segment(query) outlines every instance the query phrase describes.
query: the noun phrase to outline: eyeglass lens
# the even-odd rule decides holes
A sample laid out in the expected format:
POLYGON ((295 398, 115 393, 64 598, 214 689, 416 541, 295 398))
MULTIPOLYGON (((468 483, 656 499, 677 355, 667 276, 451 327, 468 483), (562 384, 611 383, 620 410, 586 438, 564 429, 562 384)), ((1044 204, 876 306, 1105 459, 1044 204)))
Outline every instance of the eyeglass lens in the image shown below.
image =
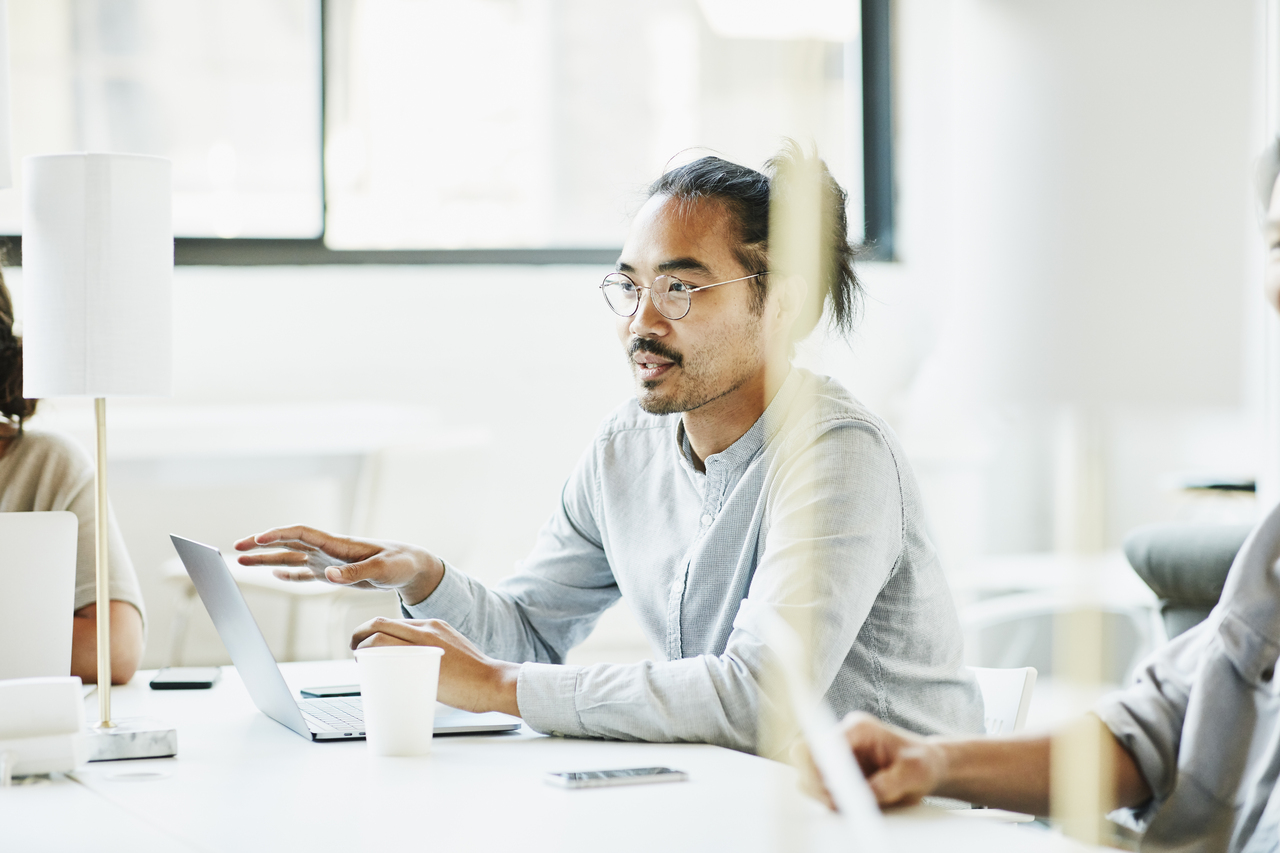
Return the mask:
MULTIPOLYGON (((690 305, 690 296, 683 283, 670 276, 663 275, 655 278, 650 291, 655 307, 667 319, 681 319, 688 313, 690 305)), ((636 286, 627 276, 615 273, 606 276, 601 288, 607 302, 612 310, 620 316, 633 316, 637 309, 642 288, 636 286)))

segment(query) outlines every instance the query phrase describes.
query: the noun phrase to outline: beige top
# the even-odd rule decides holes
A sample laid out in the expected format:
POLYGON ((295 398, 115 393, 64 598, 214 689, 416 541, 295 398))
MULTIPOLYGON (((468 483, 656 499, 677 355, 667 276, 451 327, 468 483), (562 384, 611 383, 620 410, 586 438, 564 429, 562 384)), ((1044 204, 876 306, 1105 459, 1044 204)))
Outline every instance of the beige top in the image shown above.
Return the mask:
MULTIPOLYGON (((74 609, 78 610, 96 600, 95 569, 95 529, 94 465, 85 452, 72 440, 62 435, 26 429, 20 436, 15 436, 0 460, 0 512, 71 511, 77 516, 79 523, 74 609)), ((135 572, 113 513, 109 513, 109 545, 110 599, 130 602, 145 617, 142 598, 135 572)))

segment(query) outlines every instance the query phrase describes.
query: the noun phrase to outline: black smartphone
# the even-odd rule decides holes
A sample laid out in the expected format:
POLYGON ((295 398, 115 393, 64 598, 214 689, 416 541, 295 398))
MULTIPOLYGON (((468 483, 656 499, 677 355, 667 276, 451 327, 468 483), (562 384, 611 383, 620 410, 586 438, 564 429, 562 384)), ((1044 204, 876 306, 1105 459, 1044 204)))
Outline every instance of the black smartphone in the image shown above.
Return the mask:
POLYGON ((339 685, 301 688, 300 693, 304 698, 328 698, 357 696, 361 695, 360 684, 352 685, 339 685))
POLYGON ((160 670, 150 681, 150 688, 155 689, 209 689, 217 682, 221 674, 221 669, 217 667, 167 667, 160 670))
POLYGON ((689 776, 684 772, 665 767, 640 768, 554 773, 546 774, 545 780, 550 784, 568 788, 579 788, 651 783, 686 780, 689 776))

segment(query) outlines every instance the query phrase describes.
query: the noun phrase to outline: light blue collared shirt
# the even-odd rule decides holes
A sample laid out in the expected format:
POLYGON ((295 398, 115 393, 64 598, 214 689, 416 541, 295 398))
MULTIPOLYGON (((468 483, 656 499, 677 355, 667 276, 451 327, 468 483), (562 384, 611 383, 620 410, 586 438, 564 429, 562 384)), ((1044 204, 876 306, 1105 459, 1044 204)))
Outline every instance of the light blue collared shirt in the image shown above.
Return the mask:
POLYGON ((793 624, 813 626, 813 678, 837 714, 861 710, 921 733, 981 733, 984 709, 976 683, 962 666, 962 638, 954 603, 924 526, 920 495, 901 448, 890 430, 834 381, 794 369, 760 419, 731 447, 706 459, 704 474, 691 463, 680 415, 647 415, 633 399, 608 418, 566 484, 560 504, 515 575, 490 589, 449 565, 435 593, 404 611, 413 618, 442 618, 492 656, 522 663, 516 697, 525 722, 538 731, 575 736, 712 743, 750 752, 758 748, 762 674, 771 656, 757 612, 770 607, 793 624), (624 595, 662 660, 629 664, 563 665, 566 653, 588 636, 601 613, 624 595))

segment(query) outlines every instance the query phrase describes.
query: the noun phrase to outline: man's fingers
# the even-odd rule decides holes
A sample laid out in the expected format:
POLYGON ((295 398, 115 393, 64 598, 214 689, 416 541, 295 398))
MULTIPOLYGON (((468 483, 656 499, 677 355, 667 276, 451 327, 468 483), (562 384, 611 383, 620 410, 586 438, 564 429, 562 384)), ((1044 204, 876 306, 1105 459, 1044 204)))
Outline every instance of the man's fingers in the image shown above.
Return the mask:
POLYGON ((376 617, 357 627, 352 635, 351 648, 361 647, 365 640, 376 634, 382 634, 401 640, 405 643, 417 645, 437 645, 430 641, 435 638, 425 623, 418 621, 411 622, 383 617, 376 617))
POLYGON ((288 581, 299 582, 316 581, 318 577, 309 569, 294 570, 275 568, 271 574, 278 579, 288 581))
POLYGON ((379 632, 371 635, 360 643, 356 648, 365 648, 395 645, 413 645, 413 644, 387 634, 379 632))
POLYGON ((868 779, 868 784, 880 805, 884 806, 905 805, 920 799, 919 785, 912 785, 911 780, 907 779, 900 764, 895 764, 875 774, 868 779))
POLYGON ((331 566, 324 569, 323 578, 335 584, 351 585, 362 581, 386 581, 383 576, 385 567, 382 560, 375 558, 341 566, 331 566))
POLYGON ((288 547, 291 540, 322 550, 326 550, 343 540, 317 529, 302 525, 295 525, 286 527, 274 528, 240 540, 235 543, 236 550, 250 550, 263 547, 288 547))
POLYGON ((908 805, 917 802, 932 791, 934 782, 922 756, 910 750, 904 750, 895 760, 883 769, 871 775, 868 780, 869 785, 882 805, 908 805))
POLYGON ((295 551, 283 550, 241 555, 237 559, 240 564, 246 566, 269 565, 302 566, 307 563, 308 558, 306 554, 295 551))

